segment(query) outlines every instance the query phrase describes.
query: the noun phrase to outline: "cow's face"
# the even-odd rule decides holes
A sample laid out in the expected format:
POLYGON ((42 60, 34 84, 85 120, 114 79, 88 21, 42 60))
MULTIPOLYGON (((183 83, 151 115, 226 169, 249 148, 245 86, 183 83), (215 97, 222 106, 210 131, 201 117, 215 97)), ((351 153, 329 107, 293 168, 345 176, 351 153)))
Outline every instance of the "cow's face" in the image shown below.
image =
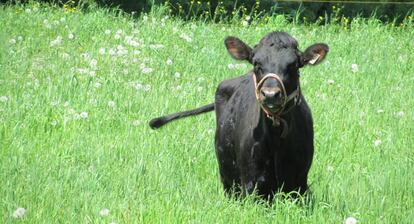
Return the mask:
POLYGON ((299 84, 299 69, 307 64, 314 65, 319 64, 325 57, 329 49, 326 44, 315 44, 307 48, 304 53, 299 51, 297 41, 288 34, 283 32, 272 32, 267 35, 252 49, 242 41, 235 37, 227 37, 225 40, 226 47, 233 58, 240 60, 247 60, 254 66, 253 70, 256 82, 260 84, 257 91, 257 97, 260 102, 267 110, 275 112, 283 108, 286 102, 286 98, 289 94, 297 89, 299 84))

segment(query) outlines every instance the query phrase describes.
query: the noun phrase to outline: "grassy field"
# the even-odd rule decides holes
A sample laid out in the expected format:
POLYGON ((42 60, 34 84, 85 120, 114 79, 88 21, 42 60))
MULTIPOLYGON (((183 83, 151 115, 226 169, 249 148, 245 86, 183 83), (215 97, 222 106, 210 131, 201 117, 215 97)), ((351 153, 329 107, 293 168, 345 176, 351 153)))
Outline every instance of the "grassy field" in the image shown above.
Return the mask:
POLYGON ((405 28, 382 24, 374 20, 355 19, 347 28, 339 23, 324 26, 290 24, 281 15, 267 21, 247 24, 240 20, 225 25, 194 21, 186 22, 155 13, 135 19, 102 10, 87 12, 31 4, 24 7, 0 7, 0 223, 174 223, 343 223, 347 217, 355 217, 359 223, 412 223, 414 219, 414 52, 414 27, 409 22, 405 28), (234 61, 227 54, 223 42, 227 35, 237 36, 254 46, 265 33, 275 30, 286 31, 298 39, 302 50, 312 43, 323 42, 331 46, 328 58, 320 66, 302 68, 302 88, 312 110, 315 124, 315 156, 309 179, 314 199, 308 206, 292 200, 277 200, 270 207, 249 197, 243 201, 235 201, 224 196, 219 178, 213 143, 215 126, 214 112, 174 122, 157 131, 151 130, 147 124, 150 119, 159 115, 197 107, 212 102, 216 86, 222 80, 241 75, 250 70, 250 65, 234 61))

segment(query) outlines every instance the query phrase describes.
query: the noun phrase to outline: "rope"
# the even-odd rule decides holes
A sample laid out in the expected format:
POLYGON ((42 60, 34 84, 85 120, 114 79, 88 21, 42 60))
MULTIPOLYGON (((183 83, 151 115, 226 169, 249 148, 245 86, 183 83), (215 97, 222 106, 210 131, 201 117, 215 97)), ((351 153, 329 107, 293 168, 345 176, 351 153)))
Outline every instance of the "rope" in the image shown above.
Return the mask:
POLYGON ((387 2, 369 1, 365 1, 351 0, 349 1, 333 0, 292 0, 276 0, 273 2, 277 3, 281 2, 296 3, 338 3, 361 4, 375 4, 388 5, 392 4, 399 5, 414 5, 414 1, 408 2, 387 2))

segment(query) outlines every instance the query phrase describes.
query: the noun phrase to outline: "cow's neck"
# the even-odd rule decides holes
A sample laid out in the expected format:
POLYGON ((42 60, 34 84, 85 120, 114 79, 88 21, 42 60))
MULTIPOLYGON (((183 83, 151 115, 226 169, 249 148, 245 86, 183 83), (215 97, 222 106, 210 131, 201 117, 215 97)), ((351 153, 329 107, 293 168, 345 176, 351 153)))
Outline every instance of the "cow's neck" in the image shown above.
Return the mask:
POLYGON ((275 125, 275 123, 272 119, 267 116, 265 112, 261 111, 261 122, 264 126, 264 127, 272 137, 272 140, 276 138, 282 140, 288 137, 290 133, 290 130, 293 124, 294 117, 293 115, 294 111, 298 108, 295 106, 286 113, 282 115, 275 119, 279 119, 279 125, 275 125))

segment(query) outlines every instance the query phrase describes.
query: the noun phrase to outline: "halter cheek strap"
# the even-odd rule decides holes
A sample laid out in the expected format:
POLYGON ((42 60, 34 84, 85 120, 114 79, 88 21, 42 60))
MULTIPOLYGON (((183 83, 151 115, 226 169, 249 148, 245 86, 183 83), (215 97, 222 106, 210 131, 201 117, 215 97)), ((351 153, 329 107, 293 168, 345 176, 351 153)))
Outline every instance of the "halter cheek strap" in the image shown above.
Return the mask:
POLYGON ((276 127, 280 126, 281 121, 283 124, 283 128, 281 136, 282 138, 286 137, 288 130, 288 125, 286 121, 282 118, 280 116, 288 113, 292 108, 301 103, 300 92, 300 85, 291 93, 288 96, 284 85, 282 80, 279 75, 273 73, 269 73, 262 78, 258 83, 254 72, 252 76, 255 86, 255 92, 256 98, 260 106, 268 118, 272 120, 272 124, 276 127), (282 91, 282 106, 278 111, 274 112, 271 111, 266 108, 260 98, 260 93, 263 83, 270 78, 276 79, 279 83, 281 87, 282 91), (293 105, 286 109, 286 105, 293 100, 293 105))

